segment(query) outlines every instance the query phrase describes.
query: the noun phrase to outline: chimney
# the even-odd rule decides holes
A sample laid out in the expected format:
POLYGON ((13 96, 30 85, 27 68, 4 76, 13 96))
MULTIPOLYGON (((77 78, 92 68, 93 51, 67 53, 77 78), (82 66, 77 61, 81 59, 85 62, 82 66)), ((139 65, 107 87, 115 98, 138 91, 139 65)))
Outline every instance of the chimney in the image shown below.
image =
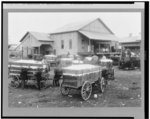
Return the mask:
POLYGON ((129 37, 132 37, 132 33, 129 33, 129 37))

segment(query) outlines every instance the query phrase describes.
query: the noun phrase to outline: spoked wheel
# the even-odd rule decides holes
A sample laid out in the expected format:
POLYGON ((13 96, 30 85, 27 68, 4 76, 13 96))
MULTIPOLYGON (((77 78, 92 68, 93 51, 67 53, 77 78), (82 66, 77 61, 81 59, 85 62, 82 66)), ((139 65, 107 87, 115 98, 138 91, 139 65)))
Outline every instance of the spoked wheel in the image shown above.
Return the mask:
POLYGON ((106 85, 106 83, 104 78, 103 76, 100 80, 99 78, 99 89, 101 93, 103 93, 105 89, 106 85))
POLYGON ((46 87, 46 82, 45 81, 41 81, 40 84, 40 89, 45 89, 46 87))
POLYGON ((130 67, 133 71, 135 68, 134 63, 132 62, 130 67))
POLYGON ((62 83, 60 88, 62 95, 66 95, 65 96, 69 94, 70 89, 68 87, 64 87, 62 83))
POLYGON ((21 82, 20 81, 19 76, 11 76, 10 79, 11 77, 11 81, 10 85, 15 88, 18 88, 19 87, 21 82))
POLYGON ((92 91, 92 86, 90 82, 86 81, 86 83, 85 81, 81 89, 81 95, 83 99, 84 100, 88 100, 90 98, 92 91))
MULTIPOLYGON (((45 89, 47 86, 47 80, 49 80, 45 77, 42 77, 41 81, 40 82, 40 86, 39 84, 40 88, 41 89, 45 89)), ((37 81, 37 85, 38 87, 38 83, 37 81)))

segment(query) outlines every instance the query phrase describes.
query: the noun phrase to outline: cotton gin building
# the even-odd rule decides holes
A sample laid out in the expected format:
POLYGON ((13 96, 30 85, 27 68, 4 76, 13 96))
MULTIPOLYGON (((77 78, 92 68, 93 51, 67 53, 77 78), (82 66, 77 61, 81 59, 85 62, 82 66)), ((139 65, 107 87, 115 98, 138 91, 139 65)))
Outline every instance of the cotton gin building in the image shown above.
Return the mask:
POLYGON ((66 54, 68 53, 74 55, 78 54, 80 55, 84 55, 92 53, 98 53, 107 52, 111 52, 111 49, 116 47, 115 44, 118 38, 114 35, 114 34, 104 23, 100 18, 96 18, 98 19, 88 21, 84 21, 82 22, 69 24, 51 33, 51 38, 54 42, 54 48, 56 49, 56 53, 57 55, 66 54))

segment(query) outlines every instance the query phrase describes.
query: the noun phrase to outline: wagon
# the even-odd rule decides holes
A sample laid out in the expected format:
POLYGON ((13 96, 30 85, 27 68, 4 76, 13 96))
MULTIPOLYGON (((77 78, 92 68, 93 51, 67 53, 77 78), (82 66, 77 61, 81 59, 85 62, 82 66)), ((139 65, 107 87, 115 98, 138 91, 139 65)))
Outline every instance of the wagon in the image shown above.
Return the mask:
POLYGON ((88 100, 90 98, 92 91, 92 85, 95 84, 97 85, 100 92, 104 92, 105 84, 105 80, 102 76, 102 67, 94 65, 88 64, 80 64, 76 65, 73 65, 63 68, 63 79, 60 88, 62 95, 68 95, 71 88, 72 89, 80 89, 81 95, 83 100, 88 100))
POLYGON ((113 60, 107 58, 103 58, 99 60, 99 65, 103 67, 102 75, 105 79, 110 80, 114 80, 115 79, 114 74, 113 61, 113 60))
POLYGON ((45 62, 46 62, 50 69, 54 70, 56 68, 57 64, 57 56, 55 55, 45 55, 44 58, 45 62))
POLYGON ((15 61, 9 61, 9 66, 8 64, 9 72, 9 79, 11 79, 10 84, 12 86, 16 88, 20 87, 20 86, 24 88, 27 83, 28 83, 30 79, 31 80, 37 84, 36 86, 40 89, 43 88, 45 88, 46 84, 46 80, 48 79, 47 76, 46 65, 41 62, 42 61, 28 60, 19 60, 15 61))
POLYGON ((65 67, 72 65, 72 63, 73 59, 71 58, 60 58, 58 61, 58 63, 55 69, 54 70, 54 75, 55 73, 53 83, 54 86, 59 86, 59 80, 61 79, 62 75, 62 68, 65 67))
POLYGON ((130 58, 126 59, 128 58, 123 59, 122 58, 119 62, 119 69, 131 69, 140 68, 140 58, 138 57, 132 57, 130 58))

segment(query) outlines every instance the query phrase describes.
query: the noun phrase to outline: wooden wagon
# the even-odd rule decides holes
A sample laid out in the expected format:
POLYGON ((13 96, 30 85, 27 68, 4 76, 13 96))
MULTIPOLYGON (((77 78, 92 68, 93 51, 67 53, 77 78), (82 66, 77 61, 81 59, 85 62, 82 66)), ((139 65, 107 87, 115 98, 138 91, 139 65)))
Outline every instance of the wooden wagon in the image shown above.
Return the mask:
POLYGON ((46 55, 45 54, 44 59, 46 63, 52 71, 53 70, 56 68, 57 64, 57 56, 55 55, 46 55))
POLYGON ((83 100, 88 100, 90 98, 92 91, 92 84, 97 84, 98 87, 101 92, 104 92, 105 84, 105 80, 102 76, 102 67, 89 64, 79 64, 77 65, 73 65, 63 68, 63 80, 61 84, 61 91, 62 95, 68 95, 71 88, 72 89, 80 89, 83 100))
POLYGON ((131 69, 140 68, 140 58, 138 57, 131 57, 129 58, 125 58, 120 60, 119 65, 119 69, 131 69))
POLYGON ((16 61, 9 61, 8 67, 9 69, 9 75, 8 73, 10 80, 11 78, 11 84, 10 82, 11 86, 12 86, 16 88, 20 86, 21 86, 24 88, 24 86, 29 82, 27 81, 31 80, 35 81, 36 86, 40 89, 43 88, 45 88, 46 84, 45 83, 47 79, 46 74, 47 76, 46 69, 46 65, 44 65, 41 61, 27 60, 18 60, 16 61))
POLYGON ((114 80, 115 79, 114 74, 113 61, 113 60, 107 58, 103 58, 99 60, 99 65, 103 67, 102 75, 105 79, 110 80, 114 80))

